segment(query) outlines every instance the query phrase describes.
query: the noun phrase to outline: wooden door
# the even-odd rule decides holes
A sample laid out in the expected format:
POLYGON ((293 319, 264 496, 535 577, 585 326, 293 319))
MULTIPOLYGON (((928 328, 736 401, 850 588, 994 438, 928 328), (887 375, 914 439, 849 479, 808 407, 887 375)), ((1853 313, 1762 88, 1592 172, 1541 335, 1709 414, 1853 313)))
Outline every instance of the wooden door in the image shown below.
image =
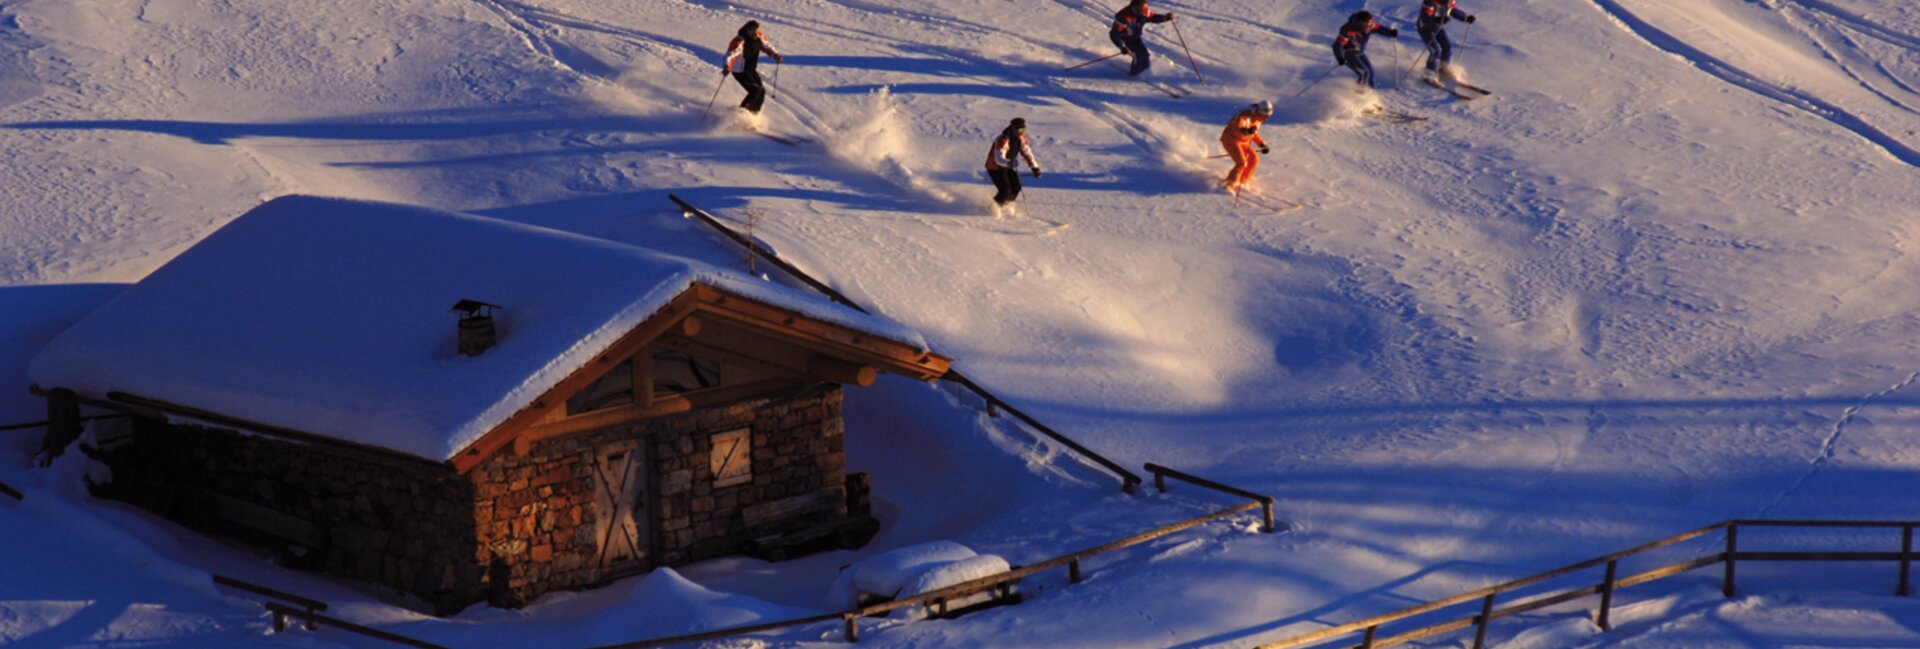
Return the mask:
POLYGON ((595 566, 602 575, 632 571, 646 568, 649 557, 651 518, 651 496, 649 492, 649 468, 645 446, 635 440, 596 448, 595 476, 596 484, 594 510, 598 543, 595 566))

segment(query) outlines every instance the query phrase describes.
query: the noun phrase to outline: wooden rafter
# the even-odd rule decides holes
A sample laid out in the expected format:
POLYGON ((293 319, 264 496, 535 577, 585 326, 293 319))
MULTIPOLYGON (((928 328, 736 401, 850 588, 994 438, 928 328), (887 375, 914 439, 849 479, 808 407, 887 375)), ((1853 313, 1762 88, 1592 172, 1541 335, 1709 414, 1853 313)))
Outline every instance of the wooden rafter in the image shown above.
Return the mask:
POLYGON ((951 359, 918 348, 702 284, 696 284, 580 368, 448 461, 462 474, 510 445, 522 453, 535 441, 625 422, 664 416, 821 380, 867 386, 879 370, 923 380, 935 380, 946 373, 951 359), (652 396, 648 362, 635 362, 635 404, 558 418, 570 397, 658 341, 739 365, 777 371, 787 378, 707 390, 683 396, 652 396), (745 344, 749 349, 732 349, 729 343, 745 344))

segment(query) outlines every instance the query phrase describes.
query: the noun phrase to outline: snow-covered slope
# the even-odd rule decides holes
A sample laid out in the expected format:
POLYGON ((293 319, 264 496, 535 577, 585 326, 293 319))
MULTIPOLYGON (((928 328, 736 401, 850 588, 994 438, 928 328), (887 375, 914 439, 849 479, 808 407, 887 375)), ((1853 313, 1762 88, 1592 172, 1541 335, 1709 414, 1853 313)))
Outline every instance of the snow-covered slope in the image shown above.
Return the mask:
MULTIPOLYGON (((861 641, 889 646, 1189 646, 1254 644, 1469 589, 1734 516, 1914 518, 1916 376, 1920 374, 1920 181, 1920 8, 1899 0, 1521 0, 1463 3, 1480 20, 1451 28, 1468 77, 1498 94, 1464 104, 1400 76, 1420 52, 1413 35, 1372 41, 1382 92, 1358 98, 1331 63, 1326 40, 1358 2, 1155 2, 1178 20, 1150 28, 1156 78, 1194 91, 1182 99, 1125 80, 1118 62, 1063 68, 1105 54, 1109 3, 862 0, 294 0, 0 1, 0 360, 23 387, 25 359, 76 315, 152 269, 268 196, 308 193, 413 203, 648 245, 738 268, 739 257, 681 219, 664 195, 674 192, 737 223, 865 304, 920 331, 967 372, 1060 429, 1130 465, 1155 461, 1277 496, 1295 531, 1277 537, 1219 524, 1095 565, 1085 584, 1040 583, 1028 603, 967 618, 872 629, 861 641), (791 147, 742 132, 727 107, 740 92, 715 74, 720 47, 743 20, 757 19, 785 54, 763 128, 817 142, 791 147), (1303 202, 1284 215, 1213 191, 1219 128, 1241 105, 1275 100, 1259 203, 1303 202), (1019 218, 987 216, 986 141, 1014 116, 1026 117, 1046 176, 1029 180, 1019 218), (1433 119, 1390 126, 1359 115, 1371 103, 1433 119), (1207 81, 1184 68, 1175 24, 1207 81)), ((474 610, 449 623, 423 620, 340 585, 273 571, 139 514, 76 495, 77 467, 31 472, 32 432, 6 434, 0 480, 33 491, 27 503, 1 506, 0 639, 32 646, 149 638, 181 645, 302 642, 266 637, 245 601, 220 598, 190 577, 218 568, 320 591, 355 618, 452 644, 609 642, 661 627, 607 621, 689 588, 639 588, 547 601, 525 613, 474 610)), ((886 383, 849 399, 851 465, 872 472, 889 526, 871 549, 775 565, 723 560, 680 571, 703 587, 766 600, 738 611, 812 609, 841 564, 889 547, 946 537, 1022 564, 1223 504, 1199 493, 1122 498, 1094 471, 923 386, 886 383)), ((1614 635, 1588 635, 1571 611, 1494 627, 1512 646, 1839 646, 1920 644, 1920 613, 1881 593, 1882 569, 1846 566, 1812 587, 1780 573, 1731 603, 1700 596, 1704 580, 1629 591, 1643 615, 1614 635)), ((0 393, 1 423, 37 419, 34 399, 0 393)), ((1417 3, 1398 0, 1366 7, 1405 28, 1417 3)), ((827 642, 824 627, 778 635, 780 642, 827 642)))

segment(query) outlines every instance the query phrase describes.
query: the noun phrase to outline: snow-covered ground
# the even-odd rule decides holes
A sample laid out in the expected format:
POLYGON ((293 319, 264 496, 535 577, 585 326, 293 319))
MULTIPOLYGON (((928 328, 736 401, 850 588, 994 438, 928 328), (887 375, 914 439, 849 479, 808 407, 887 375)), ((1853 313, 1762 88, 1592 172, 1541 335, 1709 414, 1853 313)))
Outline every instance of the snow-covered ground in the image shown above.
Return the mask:
MULTIPOLYGON (((0 0, 0 371, 0 424, 42 418, 24 383, 26 361, 67 324, 263 199, 296 192, 383 200, 470 212, 743 265, 665 201, 672 192, 741 225, 859 301, 917 329, 968 373, 1059 429, 1129 465, 1154 461, 1276 496, 1292 532, 1261 536, 1248 518, 1204 527, 1090 564, 1089 581, 1066 588, 1064 574, 1028 582, 1029 601, 954 621, 869 624, 863 646, 1245 646, 1401 608, 1735 517, 1916 518, 1920 411, 1920 6, 1905 0, 1464 0, 1479 22, 1450 28, 1468 77, 1498 94, 1465 104, 1400 76, 1421 50, 1411 32, 1371 45, 1383 87, 1376 97, 1353 96, 1344 70, 1296 96, 1332 65, 1326 41, 1359 0, 1155 2, 1178 20, 1150 28, 1155 78, 1193 90, 1183 99, 1125 80, 1118 61, 1062 70, 1105 53, 1111 2, 970 0, 0 0), (785 54, 764 128, 817 141, 791 147, 743 132, 727 107, 741 95, 726 81, 709 121, 719 49, 745 19, 757 19, 785 54), (1283 215, 1215 192, 1217 133, 1234 110, 1263 98, 1278 105, 1257 183, 1266 199, 1306 204, 1283 215), (1029 180, 1020 218, 991 218, 981 165, 989 138, 1014 116, 1026 117, 1045 177, 1029 180), (1374 102, 1432 120, 1394 126, 1360 116, 1374 102), (1175 24, 1207 80, 1185 69, 1175 24)), ((327 599, 346 618, 456 646, 587 646, 817 611, 839 567, 893 546, 946 538, 1023 564, 1230 504, 1195 490, 1127 498, 1098 472, 934 387, 887 381, 848 397, 850 467, 871 471, 887 528, 870 548, 777 564, 727 559, 543 600, 524 612, 476 608, 443 622, 409 612, 368 587, 284 571, 125 507, 86 498, 73 455, 46 471, 28 468, 38 431, 0 432, 0 480, 29 493, 20 503, 0 499, 0 644, 11 646, 380 646, 337 633, 270 635, 256 604, 210 587, 209 571, 283 585, 327 599)), ((1744 568, 1741 596, 1725 601, 1705 572, 1626 591, 1617 631, 1598 635, 1574 607, 1494 625, 1500 646, 1803 647, 1920 646, 1920 607, 1891 593, 1891 565, 1744 568)), ((835 646, 838 631, 827 624, 759 637, 769 644, 835 646)), ((1415 1, 1371 5, 1391 25, 1408 27, 1415 1)))

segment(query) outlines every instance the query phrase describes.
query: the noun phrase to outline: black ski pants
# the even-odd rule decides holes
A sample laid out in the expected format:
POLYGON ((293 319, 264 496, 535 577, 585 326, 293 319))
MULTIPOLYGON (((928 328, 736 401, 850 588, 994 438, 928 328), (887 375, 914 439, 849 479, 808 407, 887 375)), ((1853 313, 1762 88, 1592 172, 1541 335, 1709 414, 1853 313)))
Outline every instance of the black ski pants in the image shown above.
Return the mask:
POLYGON ((740 105, 740 107, 754 113, 760 113, 766 97, 766 88, 757 70, 750 69, 746 71, 732 73, 735 79, 747 93, 740 105))
POLYGON ((1430 71, 1438 72, 1451 62, 1451 43, 1446 31, 1442 25, 1436 24, 1430 28, 1423 26, 1419 28, 1418 32, 1429 53, 1426 69, 1430 71))
POLYGON ((989 169, 987 172, 997 190, 994 200, 999 205, 1005 205, 1016 200, 1022 189, 1022 184, 1016 168, 1004 167, 997 169, 989 169))
POLYGON ((1109 31, 1110 39, 1114 45, 1124 51, 1131 53, 1132 59, 1129 74, 1136 77, 1151 66, 1151 56, 1140 34, 1126 34, 1116 31, 1109 31))
POLYGON ((1346 55, 1346 67, 1356 72, 1358 83, 1369 88, 1374 88, 1374 69, 1365 53, 1361 52, 1346 55))

